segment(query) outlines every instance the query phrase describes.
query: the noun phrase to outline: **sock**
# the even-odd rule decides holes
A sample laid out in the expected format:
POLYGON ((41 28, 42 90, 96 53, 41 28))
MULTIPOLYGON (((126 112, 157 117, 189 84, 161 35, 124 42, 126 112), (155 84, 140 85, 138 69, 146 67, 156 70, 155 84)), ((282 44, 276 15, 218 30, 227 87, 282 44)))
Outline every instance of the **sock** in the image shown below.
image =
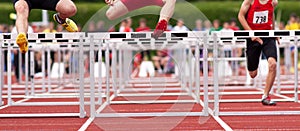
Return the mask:
POLYGON ((263 95, 262 94, 262 99, 264 99, 268 97, 269 96, 263 95))
POLYGON ((58 13, 57 12, 56 16, 55 16, 58 23, 61 24, 65 23, 65 19, 60 18, 58 13))

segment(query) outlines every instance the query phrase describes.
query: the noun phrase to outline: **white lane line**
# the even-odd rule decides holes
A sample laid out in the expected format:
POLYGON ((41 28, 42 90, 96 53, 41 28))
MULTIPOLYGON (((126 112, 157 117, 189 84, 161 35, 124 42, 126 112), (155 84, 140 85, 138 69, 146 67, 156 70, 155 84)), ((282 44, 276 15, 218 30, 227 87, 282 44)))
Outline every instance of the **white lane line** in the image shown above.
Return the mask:
MULTIPOLYGON (((26 99, 21 99, 21 100, 14 102, 17 104, 24 102, 29 100, 31 98, 24 98, 26 99)), ((12 107, 8 105, 3 105, 5 106, 1 106, 0 109, 0 110, 8 107, 12 107)), ((12 104, 12 106, 13 106, 13 105, 12 104)))
MULTIPOLYGON (((212 110, 213 109, 208 108, 208 111, 211 116, 217 121, 224 130, 229 131, 233 131, 233 129, 225 122, 218 116, 215 116, 212 110)), ((202 106, 202 108, 204 104, 201 99, 200 103, 202 106)))
MULTIPOLYGON (((224 130, 229 131, 233 131, 233 129, 225 122, 218 116, 215 116, 211 108, 208 107, 208 112, 220 125, 224 130)), ((199 104, 203 107, 204 107, 204 104, 202 100, 200 98, 199 104)), ((195 98, 197 98, 195 94, 193 93, 192 92, 192 96, 197 102, 197 99, 195 98)), ((186 89, 187 91, 189 90, 187 89, 186 89)))
POLYGON ((227 123, 223 121, 220 117, 212 115, 215 120, 219 123, 224 130, 229 131, 233 131, 233 130, 227 123))
POLYGON ((93 121, 95 117, 90 117, 80 128, 78 131, 85 131, 88 127, 93 121))
MULTIPOLYGON (((22 99, 13 103, 18 104, 19 104, 23 102, 25 102, 33 98, 25 98, 23 99, 22 99)), ((0 110, 5 108, 10 107, 10 106, 6 104, 7 105, 0 106, 0 110)), ((62 88, 61 87, 63 86, 61 86, 58 88, 53 90, 58 91, 56 90, 61 90, 62 88)), ((42 93, 45 94, 50 94, 48 93, 42 93)), ((13 106, 15 105, 10 105, 13 106)), ((42 94, 41 93, 41 95, 42 95, 42 94)))
MULTIPOLYGON (((294 98, 293 97, 289 97, 285 95, 274 93, 273 94, 273 95, 286 99, 290 99, 292 101, 288 101, 286 102, 290 102, 294 101, 294 98)), ((259 88, 256 90, 260 90, 262 91, 264 90, 259 88)), ((300 103, 300 101, 299 101, 295 103, 300 103)))
MULTIPOLYGON (((78 131, 85 131, 92 122, 94 121, 95 117, 90 117, 80 128, 78 131)), ((108 102, 106 101, 96 110, 96 114, 99 114, 107 105, 108 107, 108 102)), ((111 97, 110 95, 110 101, 112 101, 115 97, 114 93, 111 97)))

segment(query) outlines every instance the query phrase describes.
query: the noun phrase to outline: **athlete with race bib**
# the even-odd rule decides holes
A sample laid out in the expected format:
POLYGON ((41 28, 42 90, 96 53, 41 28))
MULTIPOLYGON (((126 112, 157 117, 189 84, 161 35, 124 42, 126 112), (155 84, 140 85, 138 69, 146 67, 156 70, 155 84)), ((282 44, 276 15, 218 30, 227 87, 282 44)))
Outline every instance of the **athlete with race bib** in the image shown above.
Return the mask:
MULTIPOLYGON (((276 65, 277 57, 276 42, 276 38, 265 37, 261 38, 257 37, 252 37, 251 39, 247 39, 247 50, 246 48, 247 65, 250 76, 253 78, 257 76, 257 71, 261 54, 261 51, 265 55, 268 61, 269 69, 268 74, 266 79, 266 83, 263 96, 261 101, 263 105, 276 105, 276 103, 269 98, 269 93, 273 85, 276 75, 276 65)), ((238 17, 240 22, 245 30, 274 30, 274 9, 278 2, 277 0, 244 0, 239 12, 238 17)))

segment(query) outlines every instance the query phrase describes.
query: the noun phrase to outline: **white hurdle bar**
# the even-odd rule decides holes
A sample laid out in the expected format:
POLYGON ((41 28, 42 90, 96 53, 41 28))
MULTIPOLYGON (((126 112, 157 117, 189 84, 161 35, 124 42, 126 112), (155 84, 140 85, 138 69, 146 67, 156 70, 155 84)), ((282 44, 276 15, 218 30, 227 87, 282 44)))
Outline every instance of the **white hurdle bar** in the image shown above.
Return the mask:
MULTIPOLYGON (((21 114, 0 114, 0 117, 47 117, 70 116, 77 116, 81 118, 85 117, 84 104, 84 89, 79 89, 79 102, 26 102, 26 100, 33 98, 37 95, 44 95, 42 94, 49 95, 51 92, 51 83, 49 78, 48 92, 46 92, 45 73, 45 63, 42 64, 43 77, 42 78, 42 92, 35 94, 34 79, 34 56, 33 51, 42 49, 42 52, 44 52, 44 47, 48 48, 47 52, 49 53, 50 49, 59 49, 66 48, 70 47, 77 48, 84 45, 85 33, 28 33, 27 36, 29 43, 29 52, 31 53, 30 60, 30 64, 31 68, 30 72, 31 80, 31 96, 28 96, 28 66, 27 62, 29 58, 28 57, 28 53, 26 53, 25 60, 26 61, 25 68, 26 81, 25 82, 25 94, 24 101, 20 102, 13 102, 12 98, 13 98, 12 84, 11 77, 12 76, 11 69, 11 64, 12 63, 8 62, 7 79, 8 77, 7 88, 7 100, 8 102, 6 106, 37 106, 35 105, 43 106, 47 106, 66 105, 64 106, 73 105, 78 105, 80 109, 78 113, 55 113, 51 114, 43 113, 21 114), (46 44, 48 43, 56 43, 54 44, 46 44), (63 44, 56 44, 61 43, 63 44)), ((12 48, 17 48, 19 47, 15 44, 16 34, 3 33, 5 34, 0 34, 0 43, 1 50, 0 57, 4 49, 8 49, 7 50, 9 55, 11 53, 12 48)), ((3 74, 3 70, 1 70, 1 77, 2 81, 4 77, 3 74)), ((42 58, 43 63, 46 58, 43 53, 42 58)), ((51 96, 45 98, 55 98, 55 94, 51 96)), ((8 61, 10 61, 10 55, 8 56, 8 61)), ((48 60, 50 57, 48 53, 48 60)), ((1 95, 1 97, 3 93, 1 90, 1 95)), ((4 87, 1 85, 1 89, 4 87)), ((38 98, 42 98, 44 97, 36 97, 38 98)), ((1 69, 3 64, 1 64, 1 69)), ((3 85, 3 82, 0 83, 3 85)), ((2 105, 2 98, 1 103, 2 105)))

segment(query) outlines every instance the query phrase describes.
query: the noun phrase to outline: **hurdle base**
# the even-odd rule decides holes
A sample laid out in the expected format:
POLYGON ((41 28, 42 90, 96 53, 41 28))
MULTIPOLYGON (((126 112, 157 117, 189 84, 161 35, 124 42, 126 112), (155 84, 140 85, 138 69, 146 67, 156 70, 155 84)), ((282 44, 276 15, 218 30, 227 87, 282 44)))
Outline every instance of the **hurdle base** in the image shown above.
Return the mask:
POLYGON ((117 117, 162 117, 179 116, 205 116, 203 112, 148 112, 146 113, 104 113, 96 114, 96 117, 102 117, 106 118, 117 117))
POLYGON ((140 100, 138 101, 111 101, 110 104, 167 104, 182 103, 197 103, 197 101, 195 100, 143 100, 145 101, 140 100))
POLYGON ((15 118, 28 117, 26 118, 31 117, 80 117, 80 113, 50 113, 46 114, 38 113, 34 114, 36 113, 27 113, 29 114, 25 113, 27 114, 0 114, 0 118, 15 118))
POLYGON ((236 111, 238 112, 219 112, 219 116, 253 116, 268 115, 300 115, 300 111, 238 111, 240 112, 236 111))

